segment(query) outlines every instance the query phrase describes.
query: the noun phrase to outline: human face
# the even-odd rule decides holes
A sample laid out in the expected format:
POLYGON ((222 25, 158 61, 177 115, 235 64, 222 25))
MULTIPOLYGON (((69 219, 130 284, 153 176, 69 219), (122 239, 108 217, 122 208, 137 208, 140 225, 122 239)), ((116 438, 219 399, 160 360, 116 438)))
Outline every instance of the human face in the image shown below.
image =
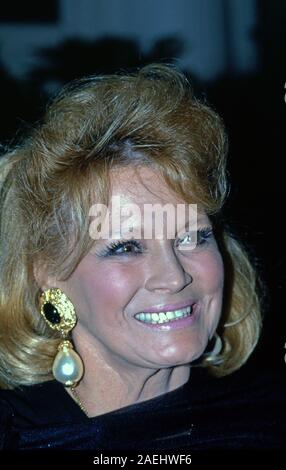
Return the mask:
MULTIPOLYGON (((164 237, 160 239, 146 239, 137 240, 140 244, 140 249, 127 243, 129 252, 124 254, 122 247, 114 250, 112 255, 104 255, 108 245, 119 240, 102 239, 97 241, 94 247, 80 262, 69 279, 58 286, 70 297, 77 311, 79 327, 87 332, 91 340, 92 347, 100 349, 109 363, 119 362, 121 366, 156 369, 188 364, 201 355, 215 330, 221 313, 223 285, 223 263, 217 244, 210 232, 208 238, 198 235, 198 245, 193 249, 188 251, 180 250, 180 242, 176 247, 175 240, 164 237), (149 312, 155 307, 159 306, 159 312, 179 309, 164 305, 177 304, 193 305, 193 312, 189 318, 155 325, 138 320, 135 315, 141 312, 149 312)), ((141 208, 146 204, 182 204, 178 197, 172 193, 161 178, 152 170, 146 167, 139 169, 143 184, 131 167, 111 171, 111 196, 120 196, 122 207, 126 204, 135 204, 141 208)), ((209 218, 204 214, 198 214, 198 230, 203 227, 211 227, 209 218)))

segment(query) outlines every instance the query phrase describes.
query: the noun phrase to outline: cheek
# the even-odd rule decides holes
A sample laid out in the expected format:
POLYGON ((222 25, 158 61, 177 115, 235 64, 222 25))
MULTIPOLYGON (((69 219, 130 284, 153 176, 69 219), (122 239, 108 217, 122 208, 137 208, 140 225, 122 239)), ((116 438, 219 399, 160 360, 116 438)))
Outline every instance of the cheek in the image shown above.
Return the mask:
POLYGON ((221 316, 223 297, 224 273, 224 266, 220 253, 218 252, 205 252, 198 267, 198 277, 200 285, 200 291, 205 300, 205 314, 201 316, 200 327, 207 334, 209 339, 212 337, 221 316))
POLYGON ((194 280, 197 280, 200 285, 200 287, 204 293, 209 294, 221 293, 223 288, 224 278, 224 268, 222 258, 218 251, 206 251, 200 254, 194 262, 190 262, 190 274, 194 276, 194 280))
POLYGON ((223 264, 221 256, 219 252, 207 252, 203 254, 202 261, 199 265, 198 270, 200 279, 204 280, 206 290, 210 293, 214 293, 217 291, 221 291, 223 287, 224 275, 224 271, 223 264))
POLYGON ((93 260, 85 260, 85 262, 78 266, 77 270, 74 274, 73 279, 73 284, 75 288, 74 292, 77 292, 77 302, 82 312, 95 310, 102 311, 103 308, 106 312, 116 312, 116 310, 122 310, 129 301, 133 294, 138 288, 140 284, 139 273, 138 271, 129 266, 116 265, 115 263, 109 263, 104 265, 94 264, 93 260), (85 303, 85 309, 81 307, 82 303, 85 303))

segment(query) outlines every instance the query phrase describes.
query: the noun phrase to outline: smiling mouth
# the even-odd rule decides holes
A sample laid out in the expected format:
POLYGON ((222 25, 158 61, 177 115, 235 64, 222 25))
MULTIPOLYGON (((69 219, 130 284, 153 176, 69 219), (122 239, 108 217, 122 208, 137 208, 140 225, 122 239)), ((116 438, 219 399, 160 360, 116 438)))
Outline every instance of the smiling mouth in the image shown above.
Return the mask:
POLYGON ((168 323, 176 321, 186 317, 191 317, 193 310, 193 304, 184 308, 176 310, 164 312, 152 313, 144 313, 142 312, 135 315, 134 318, 139 321, 144 323, 159 324, 168 323))

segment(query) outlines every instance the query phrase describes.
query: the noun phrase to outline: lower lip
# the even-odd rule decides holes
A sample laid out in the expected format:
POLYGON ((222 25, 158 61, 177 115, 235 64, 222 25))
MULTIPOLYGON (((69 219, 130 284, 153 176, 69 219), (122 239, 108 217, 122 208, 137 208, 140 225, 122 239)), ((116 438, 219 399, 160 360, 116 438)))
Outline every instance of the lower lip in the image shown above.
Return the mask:
POLYGON ((191 315, 186 317, 182 317, 182 318, 165 323, 158 324, 160 323, 155 324, 144 322, 141 321, 136 319, 136 321, 142 325, 144 327, 154 330, 164 331, 168 331, 186 328, 187 327, 193 324, 197 317, 200 309, 198 304, 194 304, 192 307, 193 309, 191 315))

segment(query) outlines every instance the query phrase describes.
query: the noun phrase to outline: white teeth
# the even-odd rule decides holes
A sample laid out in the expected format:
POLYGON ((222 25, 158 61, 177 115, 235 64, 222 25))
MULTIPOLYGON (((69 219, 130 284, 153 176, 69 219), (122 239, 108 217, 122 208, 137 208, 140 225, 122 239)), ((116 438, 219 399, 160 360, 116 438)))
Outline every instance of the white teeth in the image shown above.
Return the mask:
POLYGON ((181 311, 180 310, 176 310, 175 312, 175 316, 178 317, 182 316, 181 315, 181 311))
POLYGON ((159 319, 159 315, 157 313, 153 313, 151 314, 152 322, 157 322, 159 319))
POLYGON ((170 320, 174 318, 175 317, 175 313, 170 311, 169 310, 166 314, 167 318, 170 320))
POLYGON ((135 315, 135 318, 143 322, 155 324, 168 323, 166 322, 174 321, 178 320, 180 318, 190 316, 192 312, 192 306, 188 306, 188 307, 181 309, 173 311, 154 313, 144 313, 142 312, 135 315))
POLYGON ((164 313, 160 312, 162 313, 159 313, 159 323, 162 323, 166 321, 166 317, 164 313))

